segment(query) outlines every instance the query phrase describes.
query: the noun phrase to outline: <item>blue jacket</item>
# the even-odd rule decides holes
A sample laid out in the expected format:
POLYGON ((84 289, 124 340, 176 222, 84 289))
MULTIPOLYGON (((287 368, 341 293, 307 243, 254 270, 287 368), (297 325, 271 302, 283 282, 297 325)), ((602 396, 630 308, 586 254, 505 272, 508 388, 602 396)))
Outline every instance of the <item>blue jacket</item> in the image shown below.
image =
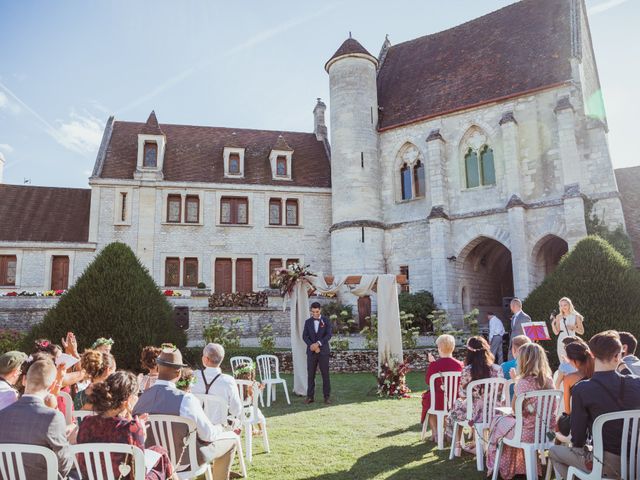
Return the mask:
POLYGON ((320 319, 320 323, 317 334, 315 331, 313 317, 311 317, 305 321, 303 332, 303 340, 307 346, 307 355, 315 354, 308 347, 320 340, 321 346, 320 355, 329 355, 330 349, 329 341, 332 336, 332 331, 331 322, 321 315, 320 319))

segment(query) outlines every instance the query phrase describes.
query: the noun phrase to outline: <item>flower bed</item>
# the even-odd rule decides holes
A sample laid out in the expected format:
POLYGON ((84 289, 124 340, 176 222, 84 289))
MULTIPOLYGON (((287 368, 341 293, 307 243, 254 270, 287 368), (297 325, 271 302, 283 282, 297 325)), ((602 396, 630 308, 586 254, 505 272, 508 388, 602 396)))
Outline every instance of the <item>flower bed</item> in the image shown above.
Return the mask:
POLYGON ((267 292, 261 291, 262 292, 238 293, 213 293, 209 298, 209 308, 240 307, 268 307, 268 296, 267 292))
POLYGON ((68 291, 64 290, 58 290, 36 291, 24 291, 17 292, 19 291, 0 292, 0 296, 13 297, 59 297, 63 295, 68 291))

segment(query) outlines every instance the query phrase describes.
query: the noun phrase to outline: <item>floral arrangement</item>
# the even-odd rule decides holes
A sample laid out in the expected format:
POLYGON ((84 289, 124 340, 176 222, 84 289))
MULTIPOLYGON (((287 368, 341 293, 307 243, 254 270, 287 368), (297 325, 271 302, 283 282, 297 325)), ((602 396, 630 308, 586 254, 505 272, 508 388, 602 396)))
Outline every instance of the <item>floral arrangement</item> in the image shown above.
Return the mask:
POLYGON ((212 293, 209 297, 209 307, 212 308, 237 307, 268 307, 268 293, 264 291, 260 292, 232 293, 212 293))
POLYGON ((377 378, 378 382, 377 392, 378 396, 401 399, 402 398, 408 398, 411 391, 406 384, 406 375, 410 370, 410 361, 404 361, 400 363, 392 362, 385 362, 382 366, 379 374, 377 378))
POLYGON ((242 365, 241 367, 235 369, 234 374, 234 378, 238 379, 255 380, 255 369, 256 367, 254 362, 253 362, 242 365))
POLYGON ((180 390, 187 392, 189 392, 191 388, 196 382, 196 377, 193 370, 186 367, 181 370, 181 375, 180 379, 176 383, 176 387, 180 390))
POLYGON ((0 293, 0 296, 15 297, 57 297, 61 296, 67 292, 66 290, 48 290, 43 292, 29 291, 22 291, 18 292, 16 291, 12 291, 4 293, 0 293))
POLYGON ((276 287, 280 289, 282 295, 290 294, 299 278, 314 276, 316 275, 309 269, 309 265, 303 265, 298 263, 294 263, 285 268, 280 269, 277 273, 276 287))
POLYGON ((168 297, 179 297, 183 295, 180 292, 172 290, 164 290, 163 294, 168 297))

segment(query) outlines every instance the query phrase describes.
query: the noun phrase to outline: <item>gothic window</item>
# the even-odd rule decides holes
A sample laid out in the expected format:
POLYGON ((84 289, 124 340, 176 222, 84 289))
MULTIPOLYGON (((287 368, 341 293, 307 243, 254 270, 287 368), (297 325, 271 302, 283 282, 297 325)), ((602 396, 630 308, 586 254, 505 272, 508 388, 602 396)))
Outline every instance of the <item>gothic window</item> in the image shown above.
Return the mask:
POLYGON ((157 154, 158 150, 156 142, 145 142, 144 146, 143 159, 143 167, 153 168, 157 167, 157 154))
POLYGON ((167 202, 167 223, 181 223, 181 195, 169 195, 167 202))
POLYGON ((486 145, 480 150, 480 168, 482 183, 484 185, 495 185, 496 179, 494 164, 493 150, 486 145))
POLYGON ((409 166, 405 163, 402 167, 400 171, 401 184, 402 194, 402 200, 408 200, 412 198, 412 185, 411 170, 409 166))
POLYGON ((293 226, 298 226, 298 201, 294 199, 290 199, 286 201, 286 225, 293 226))
POLYGON ((465 156, 465 166, 466 184, 467 188, 472 188, 482 186, 495 185, 496 179, 493 151, 490 147, 484 145, 477 150, 469 147, 465 156))
POLYGON ((186 223, 198 223, 199 219, 199 197, 196 195, 186 195, 185 207, 186 211, 185 220, 186 223))
POLYGON ((282 215, 282 207, 281 200, 277 198, 272 198, 269 202, 269 225, 281 225, 282 221, 281 217, 282 215))
POLYGON ((467 188, 472 188, 480 186, 480 175, 478 161, 478 157, 477 152, 469 148, 465 156, 465 161, 466 183, 467 188))
POLYGON ((423 197, 425 194, 425 172, 424 165, 419 159, 413 167, 414 175, 414 181, 415 197, 423 197))

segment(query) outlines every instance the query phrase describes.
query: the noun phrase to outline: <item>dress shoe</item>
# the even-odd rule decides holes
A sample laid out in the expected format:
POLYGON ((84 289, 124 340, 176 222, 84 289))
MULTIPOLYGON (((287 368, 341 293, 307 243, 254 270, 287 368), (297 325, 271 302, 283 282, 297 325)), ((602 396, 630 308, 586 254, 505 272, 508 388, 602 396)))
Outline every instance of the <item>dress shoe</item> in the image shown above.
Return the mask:
POLYGON ((328 405, 333 403, 332 402, 330 399, 330 398, 325 398, 324 401, 324 403, 328 405))
POLYGON ((314 399, 310 398, 306 398, 304 401, 305 404, 309 404, 314 403, 314 399))

